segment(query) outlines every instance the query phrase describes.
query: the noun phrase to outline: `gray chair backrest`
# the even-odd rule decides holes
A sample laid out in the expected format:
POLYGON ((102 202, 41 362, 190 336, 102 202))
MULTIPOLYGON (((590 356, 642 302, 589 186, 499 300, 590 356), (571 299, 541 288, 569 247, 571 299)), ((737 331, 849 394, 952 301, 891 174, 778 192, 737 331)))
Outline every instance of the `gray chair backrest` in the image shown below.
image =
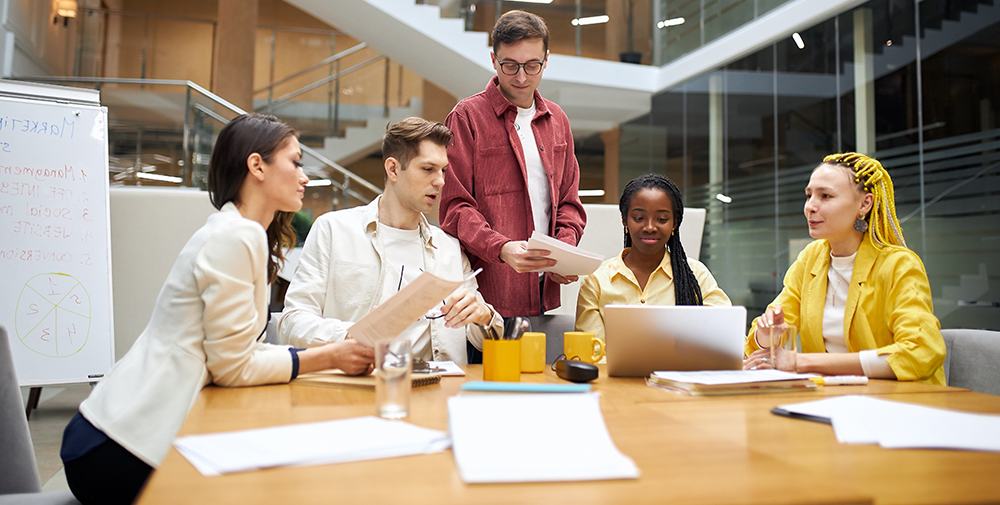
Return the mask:
POLYGON ((25 412, 16 374, 6 329, 0 324, 0 495, 19 493, 37 493, 41 491, 41 485, 25 412))
POLYGON ((266 328, 264 343, 273 344, 280 344, 277 333, 278 322, 282 314, 281 312, 272 312, 270 316, 270 320, 266 328))
POLYGON ((1000 332, 985 330, 961 329, 946 329, 941 331, 946 344, 947 354, 944 365, 947 385, 964 388, 979 392, 996 395, 1000 395, 1000 332))
POLYGON ((575 330, 575 315, 561 314, 557 315, 548 315, 529 317, 532 332, 541 332, 546 334, 546 364, 552 364, 558 356, 563 353, 563 332, 570 332, 575 330))

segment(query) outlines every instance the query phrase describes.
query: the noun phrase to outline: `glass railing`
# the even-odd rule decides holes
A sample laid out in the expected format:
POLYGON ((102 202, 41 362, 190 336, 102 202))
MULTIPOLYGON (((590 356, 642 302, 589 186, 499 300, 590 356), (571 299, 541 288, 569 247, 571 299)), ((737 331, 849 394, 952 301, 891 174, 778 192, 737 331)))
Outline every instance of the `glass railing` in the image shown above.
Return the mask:
MULTIPOLYGON (((111 185, 189 186, 206 189, 209 159, 219 131, 224 125, 244 111, 191 81, 57 77, 38 77, 23 80, 97 89, 101 92, 101 103, 108 108, 109 150, 109 174, 111 185)), ((302 145, 304 170, 312 180, 307 191, 307 207, 341 209, 369 202, 382 192, 380 188, 333 162, 306 145, 302 145)))
POLYGON ((347 127, 363 127, 370 118, 390 116, 390 108, 407 107, 412 96, 420 93, 414 89, 404 96, 406 85, 405 68, 364 44, 360 43, 266 84, 253 92, 255 111, 277 115, 283 118, 302 133, 304 142, 321 145, 324 137, 345 137, 347 127))

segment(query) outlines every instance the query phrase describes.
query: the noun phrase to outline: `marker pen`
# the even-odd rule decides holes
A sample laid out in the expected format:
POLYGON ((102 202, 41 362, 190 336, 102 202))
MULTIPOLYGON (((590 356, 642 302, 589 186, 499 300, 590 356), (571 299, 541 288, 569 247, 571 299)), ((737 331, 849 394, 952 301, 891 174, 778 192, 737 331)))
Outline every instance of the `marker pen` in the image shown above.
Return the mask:
POLYGON ((868 385, 868 377, 861 375, 849 375, 845 376, 836 376, 816 377, 809 379, 818 385, 832 386, 841 385, 868 385))

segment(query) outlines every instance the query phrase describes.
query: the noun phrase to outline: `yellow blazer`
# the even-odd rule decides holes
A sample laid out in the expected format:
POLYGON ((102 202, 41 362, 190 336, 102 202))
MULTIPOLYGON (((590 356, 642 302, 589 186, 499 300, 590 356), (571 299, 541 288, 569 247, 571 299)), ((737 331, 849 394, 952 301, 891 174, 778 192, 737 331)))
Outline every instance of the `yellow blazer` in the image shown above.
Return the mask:
MULTIPOLYGON (((874 247, 866 233, 857 254, 846 301, 844 328, 847 347, 850 352, 875 349, 880 356, 888 354, 887 361, 899 380, 910 380, 945 385, 943 366, 946 350, 938 320, 933 313, 932 297, 926 272, 919 257, 908 249, 896 246, 874 247)), ((817 240, 806 247, 786 273, 782 292, 769 306, 782 305, 786 323, 799 326, 801 337, 801 352, 825 352, 822 323, 830 259, 830 246, 826 240, 817 240)), ((745 344, 746 355, 759 348, 754 337, 757 322, 755 318, 745 344)))

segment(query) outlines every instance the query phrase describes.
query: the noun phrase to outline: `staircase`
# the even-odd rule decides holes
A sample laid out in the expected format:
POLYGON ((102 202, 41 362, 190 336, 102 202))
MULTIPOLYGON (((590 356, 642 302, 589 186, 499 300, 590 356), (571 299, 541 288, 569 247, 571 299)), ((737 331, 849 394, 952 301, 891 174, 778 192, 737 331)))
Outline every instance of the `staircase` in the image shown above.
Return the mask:
MULTIPOLYGON (((482 32, 465 32, 463 20, 441 18, 439 6, 413 4, 412 0, 286 0, 307 13, 344 31, 390 57, 460 99, 482 91, 495 71, 491 65, 488 35, 482 32)), ((646 66, 552 54, 539 90, 545 97, 558 103, 571 119, 571 127, 577 137, 613 128, 624 122, 648 113, 659 69, 646 66)))

